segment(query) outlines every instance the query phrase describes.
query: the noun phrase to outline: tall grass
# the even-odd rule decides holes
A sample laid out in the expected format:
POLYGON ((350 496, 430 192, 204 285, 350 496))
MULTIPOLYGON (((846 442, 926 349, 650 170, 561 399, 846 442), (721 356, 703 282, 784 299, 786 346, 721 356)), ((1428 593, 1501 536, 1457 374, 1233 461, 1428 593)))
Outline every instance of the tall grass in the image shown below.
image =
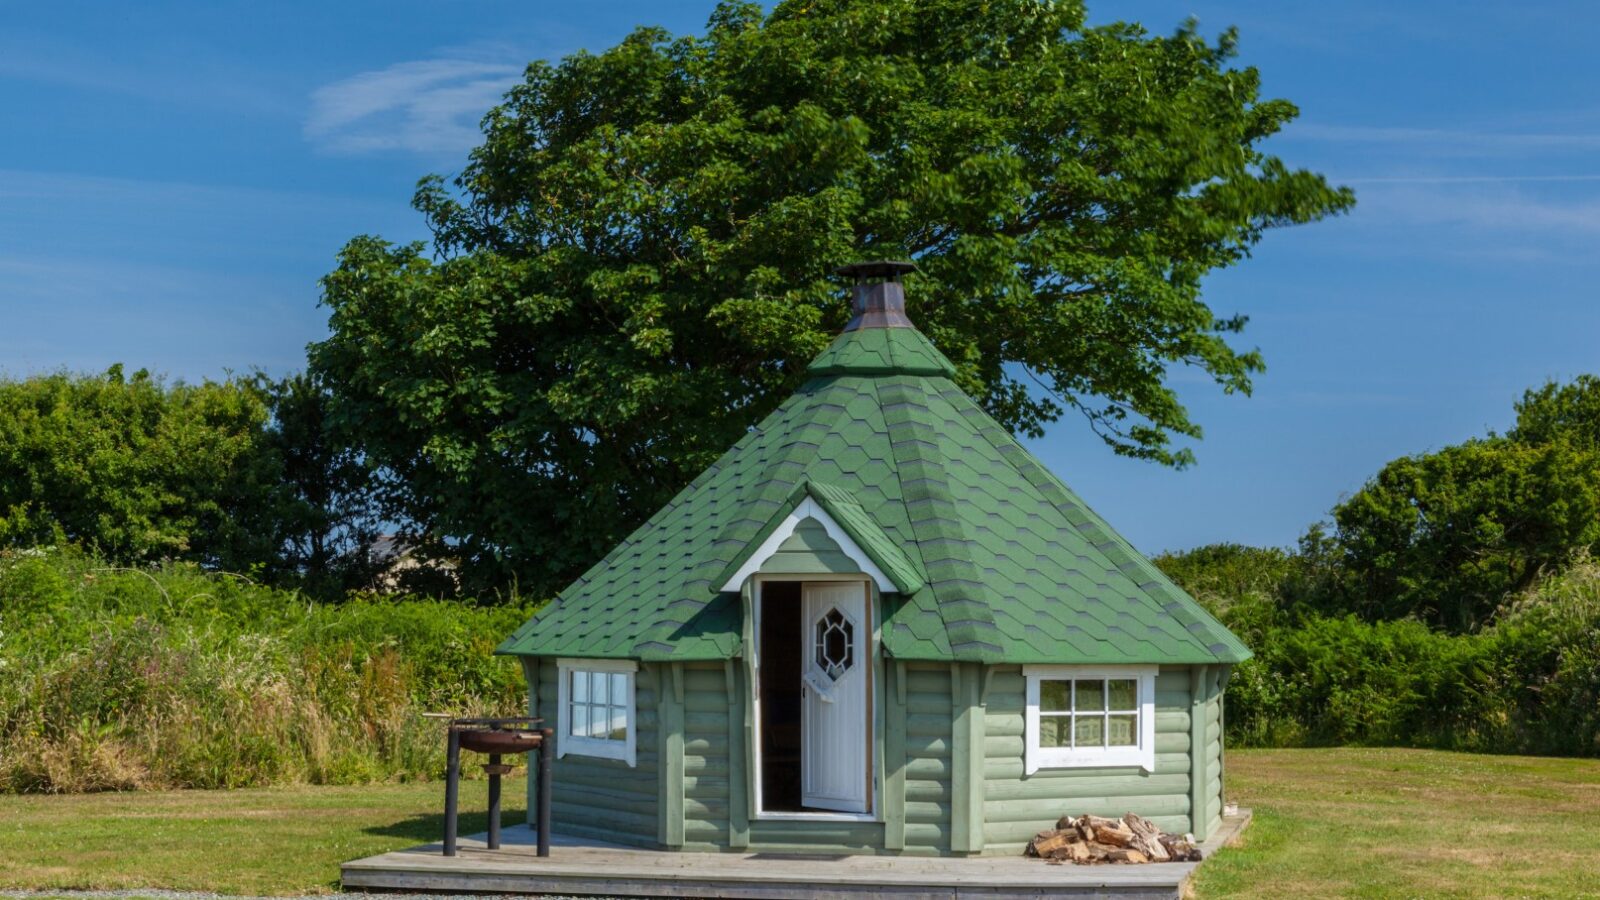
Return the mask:
POLYGON ((212 788, 291 783, 352 783, 434 777, 443 771, 443 733, 422 711, 509 715, 523 709, 525 690, 515 662, 491 655, 496 644, 532 612, 522 604, 482 607, 456 601, 370 597, 329 605, 182 564, 136 570, 111 567, 72 551, 38 550, 0 553, 0 792, 64 792, 188 787, 212 788))

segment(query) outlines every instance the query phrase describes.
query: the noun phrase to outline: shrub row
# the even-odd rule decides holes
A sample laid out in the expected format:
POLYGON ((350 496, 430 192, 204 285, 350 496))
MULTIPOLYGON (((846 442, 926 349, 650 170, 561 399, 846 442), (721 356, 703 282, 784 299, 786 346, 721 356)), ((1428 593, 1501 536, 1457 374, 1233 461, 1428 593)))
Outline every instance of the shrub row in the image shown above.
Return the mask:
POLYGON ((1287 623, 1271 608, 1272 598, 1260 595, 1230 604, 1219 614, 1256 650, 1256 657, 1237 668, 1227 690, 1228 737, 1235 745, 1274 746, 1356 744, 1413 746, 1486 752, 1600 756, 1600 566, 1582 565, 1539 584, 1491 625, 1474 634, 1454 635, 1436 632, 1416 620, 1369 622, 1353 617, 1304 616, 1287 623))
POLYGON ((496 644, 532 611, 521 604, 480 607, 460 602, 363 596, 332 606, 185 564, 124 570, 72 552, 36 550, 0 553, 0 792, 43 792, 184 787, 209 788, 301 782, 336 783, 434 777, 443 771, 443 741, 438 724, 420 716, 425 711, 510 715, 523 707, 525 693, 516 663, 491 655, 496 644))

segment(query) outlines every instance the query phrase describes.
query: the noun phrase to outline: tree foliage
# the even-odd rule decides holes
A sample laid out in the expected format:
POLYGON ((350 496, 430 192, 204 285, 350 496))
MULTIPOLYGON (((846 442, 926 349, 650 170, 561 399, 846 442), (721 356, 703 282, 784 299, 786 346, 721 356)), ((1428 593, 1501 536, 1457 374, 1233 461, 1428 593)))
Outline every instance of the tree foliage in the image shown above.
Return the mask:
POLYGON ((1386 465, 1367 485, 1333 511, 1349 582, 1347 608, 1367 619, 1414 617, 1439 627, 1462 632, 1476 630, 1492 618, 1508 595, 1529 588, 1543 569, 1560 566, 1600 544, 1600 455, 1562 442, 1535 446, 1493 437, 1450 447, 1435 453, 1401 458, 1386 465))
POLYGON ((128 376, 116 365, 102 375, 80 377, 58 374, 0 383, 0 544, 29 546, 63 539, 83 544, 121 563, 169 558, 192 560, 239 571, 271 563, 279 548, 278 470, 266 449, 268 414, 265 398, 253 386, 240 381, 167 384, 141 370, 128 376))
POLYGON ((1232 66, 1234 33, 1209 43, 1188 26, 1164 38, 1127 24, 1087 28, 1082 3, 1027 0, 790 0, 765 11, 755 3, 720 4, 703 35, 679 38, 645 27, 608 51, 535 64, 484 121, 484 140, 454 184, 425 178, 414 201, 432 228, 437 259, 369 237, 350 241, 323 287, 333 335, 311 349, 312 366, 334 391, 334 415, 388 474, 387 511, 455 554, 480 583, 521 577, 525 589, 557 587, 689 480, 800 382, 804 365, 848 318, 835 266, 866 257, 915 257, 922 269, 908 287, 913 318, 959 366, 961 383, 1011 430, 1032 435, 1075 410, 1118 452, 1180 466, 1192 458, 1180 440, 1201 435, 1168 383, 1173 367, 1194 367, 1229 392, 1248 392, 1262 357, 1231 343, 1246 319, 1213 310, 1199 295, 1204 275, 1243 260, 1268 228, 1311 221, 1349 207, 1351 194, 1262 152, 1260 144, 1297 114, 1288 101, 1260 98, 1257 72, 1232 66))
POLYGON ((1564 441, 1581 448, 1600 451, 1600 377, 1590 374, 1584 374, 1565 384, 1551 380, 1541 387, 1527 391, 1516 407, 1517 417, 1515 426, 1508 435, 1512 440, 1531 445, 1545 445, 1564 441))
POLYGON ((326 427, 326 392, 309 376, 233 378, 196 384, 169 383, 142 370, 127 376, 120 364, 99 375, 54 374, 0 382, 0 547, 28 547, 63 542, 81 546, 121 565, 177 559, 293 585, 320 596, 335 597, 368 584, 373 573, 368 551, 377 519, 364 466, 354 450, 338 442, 326 427))
POLYGON ((1526 392, 1516 407, 1516 425, 1503 437, 1493 436, 1389 462, 1366 486, 1332 511, 1344 585, 1324 606, 1352 612, 1372 621, 1410 616, 1453 631, 1475 631, 1501 611, 1510 597, 1530 587, 1541 572, 1559 570, 1600 548, 1600 378, 1583 374, 1569 383, 1552 382, 1526 392))
POLYGON ((333 431, 328 422, 328 391, 314 376, 302 372, 275 380, 259 373, 253 381, 265 399, 272 417, 265 444, 280 475, 274 489, 279 496, 281 548, 276 564, 297 576, 300 586, 316 596, 338 596, 371 584, 381 562, 370 552, 378 533, 378 511, 370 473, 359 453, 333 431))

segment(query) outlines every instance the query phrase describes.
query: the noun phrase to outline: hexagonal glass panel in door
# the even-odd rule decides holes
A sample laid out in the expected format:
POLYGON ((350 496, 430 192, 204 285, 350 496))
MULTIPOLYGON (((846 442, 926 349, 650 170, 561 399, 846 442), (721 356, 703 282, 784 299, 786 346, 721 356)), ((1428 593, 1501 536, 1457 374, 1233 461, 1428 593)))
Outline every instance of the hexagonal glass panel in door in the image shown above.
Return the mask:
POLYGON ((835 682, 853 666, 854 625, 838 608, 832 608, 815 623, 815 663, 835 682))

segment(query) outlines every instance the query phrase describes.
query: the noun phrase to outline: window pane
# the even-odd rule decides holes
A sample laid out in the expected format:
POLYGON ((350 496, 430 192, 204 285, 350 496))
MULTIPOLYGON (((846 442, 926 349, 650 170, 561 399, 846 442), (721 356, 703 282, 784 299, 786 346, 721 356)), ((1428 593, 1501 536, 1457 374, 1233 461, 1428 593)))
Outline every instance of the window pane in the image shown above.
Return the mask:
POLYGON ((1045 748, 1071 747, 1071 718, 1067 716, 1040 716, 1040 733, 1039 746, 1045 748))
POLYGON ((1138 709, 1137 692, 1137 682, 1131 679, 1125 680, 1118 680, 1108 681, 1109 710, 1134 710, 1138 709))
POLYGON ((628 676, 620 673, 613 673, 610 677, 610 703, 625 707, 628 701, 628 676))
POLYGON ((1118 747, 1135 746, 1137 742, 1137 716, 1131 715, 1110 715, 1108 723, 1107 734, 1109 746, 1118 747))
POLYGON ((1102 680, 1080 680, 1075 682, 1075 704, 1074 709, 1078 711, 1101 711, 1105 709, 1105 701, 1104 692, 1106 683, 1102 680))
POLYGON ((589 674, 591 685, 590 702, 598 706, 604 706, 609 702, 607 698, 608 691, 607 687, 609 679, 606 673, 598 672, 593 672, 589 674))
POLYGON ((610 717, 607 730, 603 736, 611 740, 625 741, 627 736, 626 715, 625 707, 609 707, 610 717))
POLYGON ((1057 680, 1042 680, 1040 684, 1040 709, 1047 712, 1056 711, 1067 711, 1069 707, 1070 682, 1057 680))
POLYGON ((589 737, 589 708, 586 704, 574 703, 571 707, 569 724, 571 735, 579 737, 589 737))
POLYGON ((1104 746, 1104 722, 1101 716, 1089 716, 1075 718, 1075 746, 1080 748, 1104 746))
POLYGON ((574 669, 571 673, 572 702, 577 703, 584 703, 588 701, 589 695, 588 673, 574 669))

